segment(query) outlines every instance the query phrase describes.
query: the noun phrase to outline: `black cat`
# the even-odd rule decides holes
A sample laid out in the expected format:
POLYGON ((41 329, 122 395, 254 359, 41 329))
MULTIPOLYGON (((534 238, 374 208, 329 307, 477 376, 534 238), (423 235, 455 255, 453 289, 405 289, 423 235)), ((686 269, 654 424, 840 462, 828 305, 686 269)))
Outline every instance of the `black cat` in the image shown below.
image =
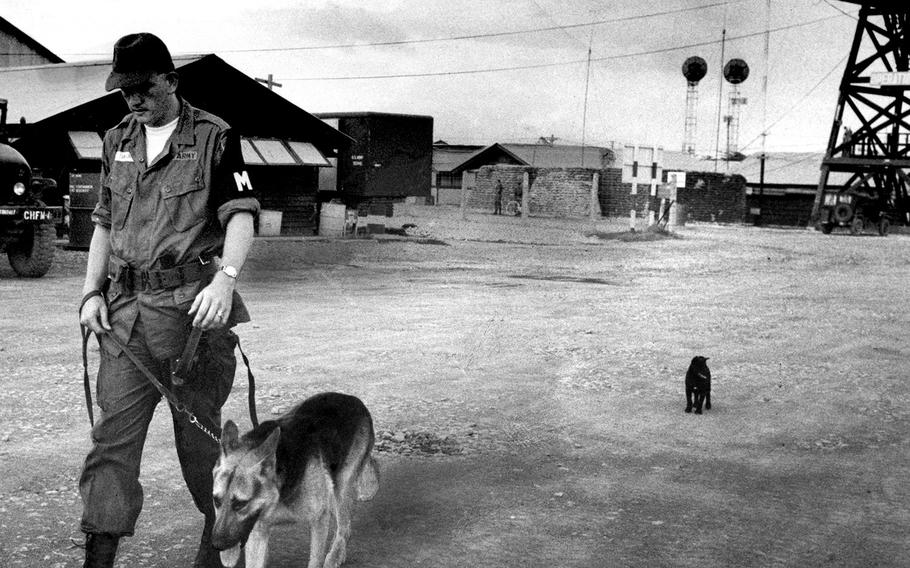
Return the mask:
POLYGON ((711 404, 710 392, 711 388, 711 374, 706 362, 709 358, 701 356, 694 356, 685 376, 685 392, 687 402, 685 412, 690 413, 693 407, 693 394, 694 396, 694 406, 696 414, 702 414, 702 408, 703 402, 705 410, 711 410, 711 404))

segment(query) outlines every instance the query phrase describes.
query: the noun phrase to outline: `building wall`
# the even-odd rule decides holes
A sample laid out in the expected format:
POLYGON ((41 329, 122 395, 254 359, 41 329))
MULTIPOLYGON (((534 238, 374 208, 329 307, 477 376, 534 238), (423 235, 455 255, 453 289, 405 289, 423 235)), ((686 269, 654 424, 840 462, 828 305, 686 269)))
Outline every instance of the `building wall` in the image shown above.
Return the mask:
POLYGON ((250 166, 248 168, 251 181, 260 201, 262 209, 282 211, 281 235, 312 235, 318 224, 315 207, 318 182, 318 168, 303 166, 250 166))
MULTIPOLYGON (((736 223, 742 222, 748 213, 745 200, 745 179, 740 176, 731 176, 719 173, 695 172, 687 172, 685 188, 677 189, 677 202, 686 207, 687 220, 698 221, 736 223)), ((632 194, 632 183, 622 183, 622 170, 610 169, 605 171, 601 181, 599 196, 602 211, 605 216, 628 216, 633 208, 637 217, 645 217, 648 210, 655 211, 659 210, 660 198, 651 196, 651 185, 646 183, 638 183, 636 193, 632 194)))
POLYGON ((520 204, 520 197, 522 190, 523 177, 525 172, 529 172, 533 178, 535 172, 534 168, 523 166, 501 165, 497 166, 484 166, 477 171, 474 179, 473 188, 469 191, 467 204, 468 208, 494 211, 495 197, 497 181, 501 181, 503 186, 502 206, 504 210, 509 201, 515 200, 520 204))
POLYGON ((697 221, 729 223, 740 223, 745 221, 748 213, 746 206, 746 180, 741 176, 710 172, 688 172, 686 178, 686 188, 678 190, 678 202, 686 206, 688 220, 697 221))
POLYGON ((534 216, 571 218, 585 217, 590 214, 590 194, 593 177, 597 170, 582 168, 534 168, 527 166, 499 165, 482 167, 477 172, 473 190, 469 193, 468 208, 494 211, 497 181, 503 181, 503 210, 512 199, 520 206, 523 178, 526 171, 529 176, 529 213, 534 216))
MULTIPOLYGON (((757 189, 753 188, 753 192, 746 197, 747 213, 754 209, 761 209, 761 223, 768 225, 808 226, 814 202, 815 195, 807 192, 801 193, 789 193, 781 194, 777 192, 771 194, 757 195, 757 189)), ((752 215, 750 215, 748 221, 752 221, 752 215)))
POLYGON ((599 199, 601 211, 604 216, 629 216, 631 210, 635 210, 637 216, 644 216, 650 200, 650 186, 642 183, 637 184, 636 192, 632 193, 633 183, 623 183, 623 170, 619 168, 609 168, 604 170, 601 176, 599 191, 599 199))
POLYGON ((412 196, 429 197, 432 171, 432 145, 433 121, 431 117, 373 114, 366 114, 362 116, 343 116, 338 118, 339 130, 355 139, 349 148, 341 149, 338 162, 338 190, 354 197, 354 201, 380 197, 401 198, 412 196))

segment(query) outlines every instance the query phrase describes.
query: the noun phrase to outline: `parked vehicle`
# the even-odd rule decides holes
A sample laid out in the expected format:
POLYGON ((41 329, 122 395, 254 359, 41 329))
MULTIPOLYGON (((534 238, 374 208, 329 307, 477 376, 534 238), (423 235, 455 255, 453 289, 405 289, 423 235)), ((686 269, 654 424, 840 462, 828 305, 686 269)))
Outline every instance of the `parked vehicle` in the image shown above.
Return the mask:
POLYGON ((835 227, 844 227, 848 229, 850 234, 857 235, 868 229, 874 229, 882 236, 886 236, 890 229, 891 217, 890 208, 887 202, 870 193, 859 190, 852 189, 841 192, 825 193, 822 206, 820 210, 819 225, 823 233, 830 234, 835 227))
MULTIPOLYGON (((47 273, 52 265, 54 257, 57 221, 62 219, 62 207, 46 205, 57 201, 57 184, 53 179, 34 177, 26 160, 17 150, 5 143, 5 139, 0 138, 0 252, 5 252, 14 271, 22 277, 40 277, 47 273)), ((5 125, 6 101, 0 99, 0 136, 5 125)))

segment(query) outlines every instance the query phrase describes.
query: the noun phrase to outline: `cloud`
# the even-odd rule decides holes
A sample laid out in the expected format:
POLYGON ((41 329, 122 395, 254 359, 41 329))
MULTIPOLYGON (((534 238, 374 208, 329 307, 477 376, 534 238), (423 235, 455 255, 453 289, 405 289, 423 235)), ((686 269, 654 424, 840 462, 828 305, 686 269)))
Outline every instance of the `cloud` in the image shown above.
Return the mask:
POLYGON ((250 19, 254 26, 268 31, 270 47, 307 47, 323 45, 355 44, 402 41, 411 39, 409 32, 384 11, 375 11, 359 6, 352 6, 331 2, 320 6, 304 8, 300 6, 269 9, 257 8, 250 13, 250 19))

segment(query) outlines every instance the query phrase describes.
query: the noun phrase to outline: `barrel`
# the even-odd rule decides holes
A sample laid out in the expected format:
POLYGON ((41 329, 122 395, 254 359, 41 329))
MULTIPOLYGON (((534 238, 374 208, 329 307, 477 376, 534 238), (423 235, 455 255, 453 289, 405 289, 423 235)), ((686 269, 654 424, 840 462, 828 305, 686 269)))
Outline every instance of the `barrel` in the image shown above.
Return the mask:
POLYGON ((320 219, 318 233, 321 236, 334 237, 340 237, 344 236, 346 217, 346 205, 334 202, 323 203, 320 213, 320 219))
POLYGON ((263 210, 265 209, 259 211, 259 227, 258 234, 261 236, 280 236, 282 219, 282 212, 273 210, 263 210))

